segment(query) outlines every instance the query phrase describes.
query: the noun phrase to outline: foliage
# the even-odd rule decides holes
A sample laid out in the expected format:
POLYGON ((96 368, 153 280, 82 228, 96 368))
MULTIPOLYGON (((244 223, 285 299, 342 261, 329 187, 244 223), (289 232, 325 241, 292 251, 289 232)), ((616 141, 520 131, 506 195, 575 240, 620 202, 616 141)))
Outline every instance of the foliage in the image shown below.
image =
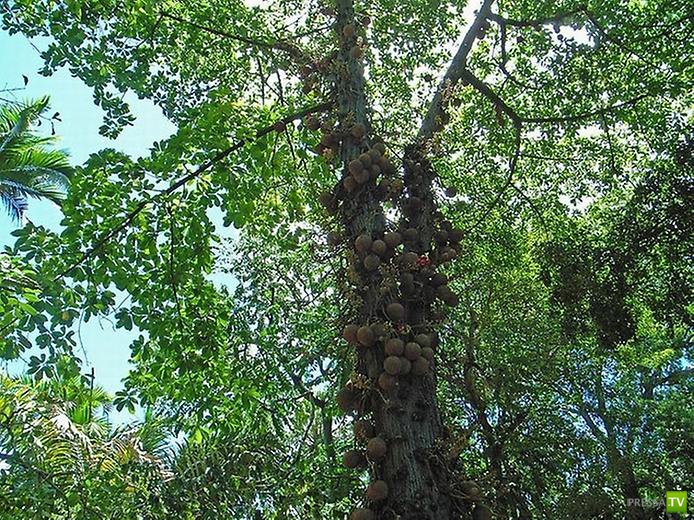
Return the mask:
MULTIPOLYGON (((381 0, 356 6, 365 42, 369 118, 395 161, 419 134, 429 134, 429 154, 438 175, 433 192, 446 218, 466 231, 459 256, 448 274, 462 299, 442 331, 438 394, 450 431, 449 462, 459 478, 477 480, 499 518, 655 518, 661 511, 626 510, 628 498, 654 498, 691 482, 693 416, 682 406, 691 391, 692 266, 692 92, 691 14, 687 2, 572 2, 484 1, 472 26, 464 24, 476 4, 381 0), (467 52, 438 83, 462 38, 467 52)), ((75 349, 74 332, 80 322, 108 315, 123 329, 141 331, 131 348, 134 367, 114 402, 120 409, 138 404, 155 408, 175 432, 195 441, 177 459, 190 470, 172 466, 175 494, 138 495, 153 516, 166 508, 184 518, 343 518, 359 495, 360 477, 341 468, 338 454, 350 444, 347 423, 332 405, 336 388, 350 376, 354 353, 336 340, 336 326, 349 308, 347 258, 320 236, 330 230, 344 241, 342 226, 319 206, 319 195, 339 181, 337 161, 313 153, 320 138, 293 115, 332 99, 334 82, 343 71, 329 58, 334 49, 333 13, 311 2, 280 0, 253 7, 242 2, 36 1, 0 2, 9 31, 53 38, 44 55, 47 74, 64 65, 91 87, 106 115, 102 133, 113 137, 133 119, 120 95, 130 90, 157 103, 179 127, 174 137, 153 145, 150 156, 136 160, 109 149, 94 154, 72 177, 60 234, 31 223, 19 230, 8 263, 24 273, 19 296, 1 292, 4 357, 16 358, 34 343, 44 350, 34 364, 36 374, 46 374, 75 349), (270 131, 280 118, 289 124, 281 131, 270 131)), ((29 496, 15 487, 18 500, 29 496)))
MULTIPOLYGON (((15 104, 3 104, 0 108, 0 199, 11 217, 19 221, 28 206, 27 197, 44 198, 60 204, 64 197, 72 170, 65 152, 49 148, 57 141, 53 136, 47 137, 37 135, 30 127, 42 118, 46 118, 43 114, 48 110, 48 98, 44 97, 31 102, 15 104)), ((57 112, 51 119, 51 125, 53 119, 59 118, 57 112)))

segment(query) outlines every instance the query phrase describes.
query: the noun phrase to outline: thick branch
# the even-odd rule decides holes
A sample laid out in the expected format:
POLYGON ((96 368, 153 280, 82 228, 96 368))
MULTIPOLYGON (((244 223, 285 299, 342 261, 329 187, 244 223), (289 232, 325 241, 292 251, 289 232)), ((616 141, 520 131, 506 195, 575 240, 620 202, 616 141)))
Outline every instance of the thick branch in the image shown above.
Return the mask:
POLYGON ((474 42, 485 20, 489 15, 494 0, 483 0, 482 6, 465 36, 458 50, 452 60, 430 103, 427 114, 424 119, 419 131, 417 137, 420 142, 431 138, 435 132, 438 125, 436 120, 440 120, 443 115, 445 107, 444 93, 459 81, 466 67, 467 57, 472 48, 474 42))

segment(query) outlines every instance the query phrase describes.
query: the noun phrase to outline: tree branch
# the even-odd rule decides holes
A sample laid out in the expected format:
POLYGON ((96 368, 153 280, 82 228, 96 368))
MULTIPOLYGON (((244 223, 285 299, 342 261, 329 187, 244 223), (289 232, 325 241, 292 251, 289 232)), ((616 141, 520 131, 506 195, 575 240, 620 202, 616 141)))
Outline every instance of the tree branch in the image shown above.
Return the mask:
POLYGON ((161 16, 168 18, 212 34, 243 43, 251 46, 268 49, 279 50, 287 53, 298 61, 306 61, 307 57, 297 46, 281 41, 277 41, 273 42, 269 41, 256 40, 246 37, 233 34, 207 26, 202 25, 192 21, 170 13, 164 12, 161 16))
MULTIPOLYGON (((229 147, 219 152, 212 158, 195 170, 172 184, 165 190, 137 204, 124 218, 117 226, 101 236, 92 247, 82 254, 80 258, 57 276, 56 280, 64 277, 83 262, 91 257, 111 239, 129 226, 138 214, 142 212, 145 207, 159 199, 174 192, 190 181, 198 177, 231 154, 246 145, 249 141, 256 140, 274 131, 276 122, 257 131, 253 139, 241 139, 229 147)), ((329 101, 308 108, 277 120, 286 124, 312 113, 323 111, 333 106, 333 102, 329 101)))
POLYGON ((417 140, 421 142, 432 137, 440 125, 439 122, 444 113, 446 102, 443 95, 460 80, 461 76, 465 69, 467 57, 471 50, 476 37, 485 20, 490 14, 492 5, 494 0, 483 0, 482 6, 464 37, 462 42, 451 62, 431 101, 426 115, 418 133, 417 140))

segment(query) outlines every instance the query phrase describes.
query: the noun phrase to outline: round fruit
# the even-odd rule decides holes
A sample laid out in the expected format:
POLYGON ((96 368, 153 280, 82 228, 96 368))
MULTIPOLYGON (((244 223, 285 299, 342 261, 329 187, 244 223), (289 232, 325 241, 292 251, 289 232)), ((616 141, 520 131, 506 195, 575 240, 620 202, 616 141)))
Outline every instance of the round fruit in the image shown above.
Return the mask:
POLYGON ((343 463, 346 468, 353 469, 360 467, 366 466, 366 460, 364 456, 360 451, 356 450, 350 450, 345 453, 343 459, 343 463))
POLYGON ((370 509, 362 508, 358 508, 352 512, 351 517, 350 515, 350 520, 375 520, 376 518, 375 513, 370 509))
POLYGON ((362 164, 365 168, 366 168, 370 167, 372 163, 372 159, 370 155, 367 153, 362 153, 358 158, 358 159, 362 164))
POLYGON ((348 176, 343 179, 343 185, 345 189, 348 193, 351 193, 357 189, 358 185, 357 181, 352 176, 348 176))
POLYGON ((384 372, 379 376, 378 380, 378 384, 380 388, 387 392, 391 392, 396 388, 397 384, 397 378, 394 376, 384 372))
POLYGON ((377 150, 381 155, 385 154, 386 150, 384 143, 380 142, 375 144, 374 143, 373 149, 377 150))
POLYGON ((444 285, 448 282, 448 278, 445 274, 441 273, 437 273, 432 276, 432 277, 430 281, 430 284, 435 287, 440 287, 438 286, 444 285))
POLYGON ((405 241, 409 241, 411 242, 416 240, 418 236, 418 232, 416 228, 408 228, 403 232, 403 237, 405 241))
POLYGON ((357 402, 357 396, 355 392, 351 389, 345 387, 339 391, 336 397, 336 401, 339 407, 344 413, 348 413, 354 410, 356 406, 357 402))
POLYGON ((431 342, 431 337, 427 334, 418 334, 414 339, 416 343, 417 343, 423 348, 427 347, 431 347, 432 341, 431 342))
POLYGON ((370 175, 370 170, 366 169, 363 169, 362 171, 358 173, 353 175, 355 179, 358 184, 364 184, 369 181, 370 175))
POLYGON ((404 320, 405 314, 405 310, 402 304, 395 302, 389 304, 386 308, 386 313, 391 320, 395 322, 399 322, 404 320))
POLYGON ((373 271, 377 270, 380 265, 380 259, 377 255, 373 254, 368 254, 365 258, 363 262, 365 268, 369 271, 373 271))
POLYGON ((393 249, 402 243, 402 237, 400 233, 394 232, 388 232, 390 233, 385 233, 383 239, 386 244, 389 248, 393 249))
POLYGON ((445 304, 451 307, 456 307, 459 303, 459 299, 458 295, 451 291, 450 291, 443 300, 445 304))
POLYGON ((354 175, 362 172, 364 168, 364 166, 359 160, 355 159, 351 161, 350 161, 348 165, 348 169, 351 174, 354 175))
POLYGON ((408 342, 405 346, 405 357, 410 360, 414 361, 421 357, 421 347, 418 343, 414 342, 408 342))
POLYGON ((348 324, 343 328, 342 336, 348 343, 353 344, 357 344, 357 332, 359 328, 356 324, 348 324))
POLYGON ((466 496, 475 497, 479 496, 481 491, 479 487, 476 482, 472 481, 466 481, 461 484, 461 489, 466 496))
POLYGON ((380 257, 381 257, 386 253, 387 249, 387 244, 382 240, 375 240, 372 245, 371 250, 372 252, 380 257))
POLYGON ((491 520, 492 516, 491 511, 486 505, 482 504, 477 504, 473 511, 472 516, 473 520, 491 520))
POLYGON ((307 128, 312 131, 317 131, 320 127, 320 123, 318 119, 313 116, 308 115, 304 120, 304 123, 307 128))
POLYGON ((342 32, 342 33, 345 38, 349 38, 353 37, 355 33, 355 29, 354 25, 350 24, 348 24, 343 27, 342 32))
MULTIPOLYGON (((357 139, 361 139, 366 133, 366 129, 364 124, 360 123, 356 123, 351 127, 350 132, 353 137, 357 139)), ((361 51, 358 47, 354 47, 352 50, 353 53, 356 48, 360 54, 359 56, 352 56, 357 60, 361 55, 361 51)))
POLYGON ((361 59, 363 55, 363 51, 360 47, 356 46, 355 46, 351 48, 350 53, 351 58, 357 60, 361 59))
POLYGON ((400 375, 406 375, 410 373, 412 368, 412 364, 410 360, 405 357, 400 357, 401 366, 400 375))
POLYGON ((357 439, 363 439, 363 440, 372 438, 374 434, 374 429, 373 425, 369 422, 365 420, 358 420, 354 422, 353 428, 354 434, 357 439))
POLYGON ((447 231, 443 230, 439 230, 435 232, 434 237, 437 243, 441 244, 445 244, 449 240, 449 236, 447 231))
POLYGON ((421 376, 425 375, 428 371, 430 366, 430 362, 424 357, 420 357, 412 363, 412 373, 416 375, 421 376))
POLYGON ((370 500, 374 502, 378 502, 382 501, 386 499, 388 495, 388 487, 385 481, 381 480, 377 480, 370 484, 367 489, 367 496, 370 500))
POLYGON ((366 450, 368 458, 372 461, 377 462, 381 461, 385 457, 387 450, 387 446, 384 440, 380 437, 374 437, 368 441, 367 448, 366 450))
POLYGON ((358 329, 356 335, 357 341, 362 345, 366 347, 371 347, 375 342, 375 336, 371 327, 367 326, 363 326, 358 329))
POLYGON ((403 256, 403 262, 406 267, 411 268, 416 266, 416 264, 419 259, 419 255, 417 255, 417 253, 411 251, 406 253, 403 256))
POLYGON ((283 122, 283 121, 279 121, 274 124, 274 130, 279 133, 284 132, 286 129, 286 123, 283 122))
POLYGON ((355 243, 355 249, 361 253, 366 253, 370 250, 372 245, 372 241, 369 235, 365 234, 361 234, 356 238, 355 243))
POLYGON ((386 342, 385 347, 385 353, 389 356, 401 356, 404 352, 404 343, 401 339, 397 338, 391 338, 386 342))
POLYGON ((449 238, 451 242, 455 243, 459 243, 463 238, 463 231, 460 229, 455 229, 449 230, 449 238))
POLYGON ((454 197, 457 195, 457 191, 455 187, 450 186, 445 189, 445 193, 447 197, 454 197))
POLYGON ((426 359, 430 362, 433 361, 434 357, 434 352, 432 348, 428 347, 424 347, 421 352, 421 356, 426 359))
POLYGON ((401 365, 399 357, 395 356, 388 356, 384 361, 384 369, 387 373, 391 375, 395 375, 399 374, 401 369, 401 365))

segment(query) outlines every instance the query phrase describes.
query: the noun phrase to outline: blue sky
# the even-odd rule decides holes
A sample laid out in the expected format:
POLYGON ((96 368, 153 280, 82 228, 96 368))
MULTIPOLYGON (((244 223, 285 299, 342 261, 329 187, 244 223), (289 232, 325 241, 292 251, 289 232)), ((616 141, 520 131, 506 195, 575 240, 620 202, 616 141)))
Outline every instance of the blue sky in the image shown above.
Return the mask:
MULTIPOLYGON (((102 110, 94 104, 91 89, 62 69, 49 78, 37 74, 42 65, 42 60, 27 38, 21 35, 12 35, 0 30, 0 90, 23 87, 22 74, 30 78, 26 89, 12 92, 1 92, 0 97, 7 99, 25 99, 48 95, 51 99, 51 113, 60 112, 62 122, 57 123, 56 132, 60 137, 60 147, 68 151, 74 164, 82 164, 91 153, 107 147, 118 149, 134 157, 146 155, 152 143, 168 137, 176 129, 151 102, 139 100, 133 95, 125 97, 137 119, 133 127, 129 127, 114 141, 99 135, 98 129, 102 122, 102 110)), ((112 394, 122 387, 121 380, 128 372, 129 345, 135 333, 122 330, 116 330, 106 321, 93 320, 81 326, 81 334, 86 355, 85 372, 94 366, 97 382, 112 394)), ((33 222, 55 230, 60 228, 61 215, 58 209, 49 202, 31 200, 27 216, 33 222)), ((13 238, 10 234, 17 226, 5 213, 0 211, 0 248, 12 243, 13 238)), ((127 414, 114 414, 113 419, 119 422, 127 419, 127 414)), ((16 363, 7 368, 14 373, 22 369, 16 363)), ((46 46, 44 42, 34 40, 34 45, 40 49, 46 46)))

